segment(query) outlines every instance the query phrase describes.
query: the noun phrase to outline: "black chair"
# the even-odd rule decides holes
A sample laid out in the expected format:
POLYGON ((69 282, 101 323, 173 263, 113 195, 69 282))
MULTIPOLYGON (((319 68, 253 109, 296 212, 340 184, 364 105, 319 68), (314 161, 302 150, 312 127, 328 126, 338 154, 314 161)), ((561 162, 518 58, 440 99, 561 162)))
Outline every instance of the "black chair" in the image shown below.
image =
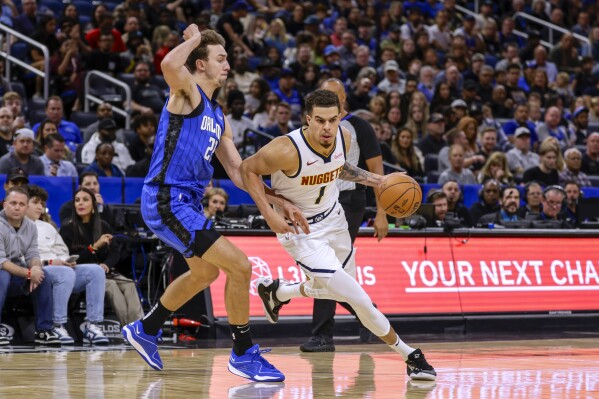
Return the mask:
POLYGON ((589 175, 588 177, 593 187, 599 187, 599 176, 595 176, 589 175))
POLYGON ((438 154, 428 154, 425 156, 424 163, 424 168, 426 172, 437 171, 438 169, 438 154))
POLYGON ((70 116, 70 121, 76 124, 80 129, 86 127, 90 125, 98 120, 97 114, 94 112, 77 111, 73 111, 70 116))
POLYGON ((121 73, 116 77, 120 80, 125 83, 131 88, 133 87, 135 81, 134 74, 130 73, 121 73))
POLYGON ((32 126, 38 123, 40 123, 46 119, 47 119, 47 115, 43 109, 41 110, 30 110, 28 113, 28 119, 30 123, 32 126))

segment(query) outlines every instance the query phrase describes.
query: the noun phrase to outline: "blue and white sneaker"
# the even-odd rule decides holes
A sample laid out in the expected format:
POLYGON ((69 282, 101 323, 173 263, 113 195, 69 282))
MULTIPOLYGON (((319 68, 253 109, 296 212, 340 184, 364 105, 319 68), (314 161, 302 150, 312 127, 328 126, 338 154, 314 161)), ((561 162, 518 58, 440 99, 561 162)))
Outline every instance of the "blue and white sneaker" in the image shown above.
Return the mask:
POLYGON ((259 345, 257 344, 245 351, 245 354, 238 356, 232 351, 229 360, 228 368, 230 372, 237 375, 254 381, 263 382, 267 381, 272 382, 280 382, 285 380, 285 376, 262 356, 263 353, 270 352, 270 349, 260 350, 259 345))
POLYGON ((91 344, 96 345, 109 344, 109 339, 105 335, 102 330, 98 325, 91 323, 87 323, 83 331, 83 342, 91 344))
POLYGON ((163 370, 163 364, 159 355, 157 343, 162 334, 162 330, 160 330, 156 336, 146 334, 143 329, 142 322, 138 320, 123 327, 122 333, 126 341, 128 341, 136 350, 145 361, 155 370, 163 370))

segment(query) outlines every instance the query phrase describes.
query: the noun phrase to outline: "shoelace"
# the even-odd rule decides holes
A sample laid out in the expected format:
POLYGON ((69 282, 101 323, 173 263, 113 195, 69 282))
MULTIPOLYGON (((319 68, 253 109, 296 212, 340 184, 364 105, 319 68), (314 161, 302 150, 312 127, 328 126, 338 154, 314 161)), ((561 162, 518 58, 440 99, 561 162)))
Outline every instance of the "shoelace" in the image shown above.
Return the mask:
POLYGON ((252 361, 258 361, 266 367, 273 369, 276 368, 266 360, 261 354, 271 352, 271 349, 261 349, 252 355, 252 361))

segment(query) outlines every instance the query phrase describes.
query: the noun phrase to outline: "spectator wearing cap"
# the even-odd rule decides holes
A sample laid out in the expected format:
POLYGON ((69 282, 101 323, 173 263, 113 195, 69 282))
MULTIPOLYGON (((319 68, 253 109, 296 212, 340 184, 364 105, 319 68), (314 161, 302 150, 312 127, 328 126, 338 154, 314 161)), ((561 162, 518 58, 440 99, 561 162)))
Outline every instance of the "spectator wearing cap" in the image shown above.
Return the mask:
POLYGON ((245 95, 239 90, 233 90, 229 92, 227 99, 227 108, 230 112, 228 115, 228 121, 232 129, 233 141, 237 148, 241 149, 244 140, 244 134, 247 129, 257 130, 257 127, 251 119, 243 115, 245 107, 245 95))
POLYGON ((319 26, 321 22, 319 18, 315 15, 309 15, 309 16, 305 18, 303 22, 305 31, 312 33, 314 36, 318 36, 318 34, 320 30, 319 26))
POLYGON ((559 184, 563 187, 566 182, 572 181, 583 187, 589 187, 592 185, 590 180, 586 174, 581 171, 582 163, 582 153, 576 148, 569 148, 564 153, 565 168, 559 173, 559 184))
POLYGON ((14 120, 13 114, 9 108, 5 107, 0 107, 0 156, 7 154, 10 150, 12 146, 13 142, 13 134, 14 130, 13 126, 14 120))
POLYGON ((383 69, 385 78, 377 85, 378 90, 384 93, 388 93, 392 91, 398 91, 403 94, 405 87, 405 82, 400 77, 400 72, 399 67, 397 61, 393 60, 390 60, 385 62, 383 69))
POLYGON ((599 175, 599 133, 593 131, 588 137, 586 145, 586 150, 584 154, 583 154, 581 170, 588 175, 592 175, 595 176, 599 175))
POLYGON ((287 68, 282 71, 277 88, 273 90, 280 100, 289 104, 292 112, 292 120, 297 123, 300 123, 303 102, 298 91, 295 87, 295 79, 292 70, 287 68))
POLYGON ((451 106, 453 112, 457 121, 466 116, 467 116, 467 112, 468 106, 466 102, 462 99, 457 99, 452 101, 451 106))
POLYGON ((401 27, 397 24, 393 24, 389 26, 388 34, 386 38, 382 40, 380 44, 381 52, 380 56, 383 62, 389 59, 395 59, 397 55, 400 51, 402 42, 400 38, 401 31, 401 27), (383 59, 384 52, 388 49, 394 52, 394 55, 384 58, 383 59))
POLYGON ((431 44, 436 50, 444 53, 448 51, 451 43, 451 39, 452 35, 449 25, 449 16, 447 10, 440 10, 437 14, 435 18, 435 24, 428 28, 429 40, 431 44))
POLYGON ((340 59, 340 56, 338 48, 335 45, 331 44, 326 46, 323 52, 324 61, 324 65, 328 67, 334 63, 338 63, 340 59))
POLYGON ((44 166, 41 160, 37 156, 33 155, 34 145, 34 133, 31 129, 23 128, 16 131, 13 143, 13 151, 6 154, 0 157, 0 174, 6 174, 14 168, 19 166, 28 175, 44 175, 44 166))
POLYGON ((248 15, 249 5, 244 0, 238 0, 230 6, 229 11, 222 15, 216 25, 216 31, 221 34, 225 38, 227 45, 227 53, 231 50, 232 46, 236 45, 240 46, 248 57, 254 56, 254 52, 250 48, 247 43, 247 39, 244 34, 244 27, 240 20, 248 15))
POLYGON ((46 176, 64 176, 77 177, 78 175, 76 168, 71 162, 64 160, 66 150, 65 147, 65 141, 63 137, 58 134, 51 134, 45 138, 44 153, 40 158, 44 166, 44 171, 46 176))
POLYGON ((114 150, 114 158, 112 162, 119 168, 122 170, 126 170, 126 168, 134 163, 134 162, 126 146, 116 140, 116 133, 118 126, 113 118, 105 118, 98 123, 98 132, 94 133, 88 142, 83 147, 81 154, 81 163, 91 164, 96 158, 96 148, 102 143, 106 142, 111 143, 114 150))
POLYGON ((137 62, 134 71, 134 82, 132 88, 132 95, 131 108, 135 111, 143 113, 149 113, 160 114, 164 106, 165 98, 163 89, 151 82, 151 64, 146 62, 137 62))
POLYGON ((575 136, 575 145, 585 145, 587 140, 588 133, 589 117, 589 109, 584 106, 577 107, 572 115, 572 119, 569 128, 571 137, 575 136))
POLYGON ((506 154, 509 168, 514 175, 522 175, 525 170, 538 166, 540 160, 539 155, 531 151, 531 133, 528 127, 520 127, 516 128, 512 136, 513 138, 514 148, 510 149, 506 154))
POLYGON ((428 154, 439 154, 442 148, 448 145, 444 138, 445 130, 445 119, 441 113, 432 113, 429 118, 426 135, 419 142, 418 146, 425 157, 428 154))
POLYGON ((281 63, 275 62, 269 58, 264 58, 256 68, 259 74, 263 78, 267 81, 271 90, 275 90, 278 86, 279 79, 281 71, 281 63))
MULTIPOLYGON (((64 137, 68 147, 73 152, 75 152, 77 145, 82 143, 82 136, 79 127, 74 123, 64 119, 64 108, 62 99, 58 96, 50 96, 46 102, 45 109, 46 118, 56 124, 59 133, 64 137)), ((40 124, 38 123, 32 127, 32 131, 38 131, 40 124)))
POLYGON ((562 151, 572 146, 576 140, 576 136, 565 127, 560 125, 561 117, 561 111, 557 106, 552 106, 546 111, 543 123, 537 129, 538 138, 541 142, 548 137, 552 137, 556 138, 562 151))
MULTIPOLYGON (((366 17, 361 17, 358 22, 358 33, 356 39, 356 43, 360 46, 365 46, 374 54, 377 50, 378 43, 374 36, 376 35, 374 29, 375 25, 373 21, 366 17)), ((359 56, 356 54, 356 58, 359 56)))
MULTIPOLYGON (((7 191, 9 188, 17 186, 17 187, 24 186, 29 184, 28 174, 24 170, 23 168, 19 167, 13 167, 7 174, 6 180, 3 185, 5 191, 7 191)), ((2 202, 0 205, 3 205, 3 200, 2 202)))

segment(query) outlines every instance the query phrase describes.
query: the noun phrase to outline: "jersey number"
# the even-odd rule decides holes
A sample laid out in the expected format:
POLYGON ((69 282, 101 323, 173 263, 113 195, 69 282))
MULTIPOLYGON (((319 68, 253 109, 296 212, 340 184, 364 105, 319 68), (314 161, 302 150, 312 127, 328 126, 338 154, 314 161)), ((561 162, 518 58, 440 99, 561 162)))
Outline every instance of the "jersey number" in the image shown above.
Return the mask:
POLYGON ((319 194, 315 202, 315 204, 319 204, 324 194, 326 187, 327 186, 322 186, 319 192, 319 194))
POLYGON ((212 157, 213 154, 216 148, 217 142, 216 138, 210 137, 210 145, 206 150, 204 157, 205 160, 210 161, 211 161, 212 157))

